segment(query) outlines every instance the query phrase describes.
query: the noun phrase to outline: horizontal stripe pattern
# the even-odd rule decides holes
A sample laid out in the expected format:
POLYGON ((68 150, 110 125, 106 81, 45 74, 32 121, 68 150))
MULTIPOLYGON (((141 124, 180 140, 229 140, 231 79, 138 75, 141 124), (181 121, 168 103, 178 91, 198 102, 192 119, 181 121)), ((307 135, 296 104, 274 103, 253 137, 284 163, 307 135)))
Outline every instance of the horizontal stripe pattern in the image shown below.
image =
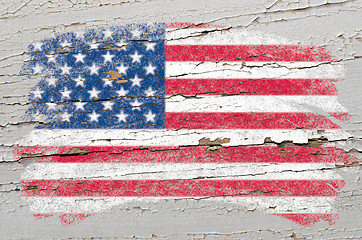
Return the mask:
POLYGON ((285 79, 298 78, 343 78, 343 66, 339 63, 327 63, 329 64, 310 62, 279 62, 275 63, 271 62, 249 62, 245 63, 233 62, 166 62, 166 78, 226 78, 230 79, 251 78, 281 78, 285 79))
POLYGON ((313 46, 296 44, 277 37, 263 36, 239 29, 229 29, 223 32, 222 27, 204 27, 189 25, 176 24, 166 32, 167 41, 166 48, 166 92, 169 97, 166 100, 166 127, 170 129, 340 129, 339 121, 348 119, 339 116, 347 115, 347 110, 339 104, 336 97, 337 91, 334 82, 343 77, 343 65, 335 60, 326 49, 313 46))
POLYGON ((342 105, 338 103, 336 96, 201 96, 194 98, 189 98, 181 96, 172 96, 166 99, 166 112, 234 112, 232 113, 239 112, 311 112, 316 109, 326 112, 344 112, 347 110, 342 105))
POLYGON ((332 147, 311 147, 293 146, 289 147, 267 146, 242 146, 228 147, 216 146, 216 148, 208 146, 190 146, 186 147, 172 146, 73 146, 34 146, 24 147, 15 147, 13 153, 15 158, 25 160, 32 155, 36 158, 36 162, 43 163, 116 163, 181 163, 188 164, 192 163, 196 164, 205 163, 219 164, 228 163, 309 163, 326 163, 339 164, 359 162, 359 159, 347 153, 343 150, 332 147), (78 153, 74 152, 78 149, 78 153))
POLYGON ((181 79, 177 78, 175 79, 166 79, 166 95, 182 95, 186 96, 207 95, 337 95, 337 89, 334 83, 338 80, 336 79, 221 79, 181 79))
POLYGON ((255 196, 337 196, 337 191, 342 188, 345 184, 343 180, 292 180, 288 179, 278 180, 215 180, 170 180, 166 179, 158 180, 123 180, 94 180, 96 179, 88 180, 83 179, 79 180, 35 180, 37 179, 27 180, 23 179, 21 183, 22 189, 22 195, 30 197, 34 196, 47 197, 66 197, 83 196, 106 197, 199 197, 222 196, 248 197, 255 196))
POLYGON ((308 163, 281 163, 277 164, 225 163, 165 163, 130 163, 126 164, 112 163, 36 163, 27 167, 22 176, 25 179, 107 179, 112 180, 121 179, 128 180, 135 179, 139 180, 148 179, 160 180, 165 179, 182 180, 191 179, 236 179, 240 180, 297 179, 341 179, 341 177, 330 170, 334 169, 334 164, 308 163))
POLYGON ((325 130, 321 131, 317 130, 301 129, 290 130, 260 129, 249 130, 235 129, 231 131, 227 129, 182 129, 176 130, 166 129, 141 131, 129 129, 86 129, 61 129, 34 129, 30 134, 21 139, 19 146, 63 146, 65 142, 70 146, 79 146, 83 145, 92 146, 198 146, 203 139, 208 139, 212 141, 219 139, 227 139, 220 145, 227 146, 231 146, 263 144, 267 136, 273 142, 280 143, 286 140, 296 143, 307 143, 311 139, 325 138, 330 141, 344 139, 348 139, 350 134, 342 130, 325 130))
POLYGON ((294 129, 298 128, 313 129, 340 129, 339 125, 334 123, 329 119, 323 115, 311 113, 289 112, 276 112, 271 113, 263 112, 239 112, 232 113, 228 112, 224 113, 214 112, 210 113, 204 112, 166 112, 166 127, 169 129, 180 129, 184 128, 191 129, 294 129))
POLYGON ((293 45, 268 45, 262 44, 264 45, 166 45, 165 51, 166 57, 166 61, 175 62, 185 62, 190 61, 203 62, 201 61, 210 62, 228 61, 249 62, 265 62, 276 61, 289 62, 300 61, 307 62, 311 61, 322 62, 332 61, 333 60, 330 54, 323 48, 318 48, 313 46, 293 45))
MULTIPOLYGON (((141 204, 147 204, 147 205, 161 201, 174 201, 174 199, 188 201, 193 201, 194 198, 189 200, 186 198, 166 198, 146 197, 142 198, 130 197, 109 197, 105 198, 101 197, 29 197, 26 199, 31 203, 30 208, 33 212, 42 213, 97 213, 109 211, 114 207, 121 208, 127 208, 133 204, 137 206, 141 204)), ((201 200, 206 202, 211 201, 214 203, 220 202, 225 203, 237 204, 241 207, 245 207, 262 211, 274 214, 281 213, 329 213, 333 212, 332 206, 335 200, 333 197, 247 197, 213 197, 200 199, 196 198, 197 202, 201 200)))

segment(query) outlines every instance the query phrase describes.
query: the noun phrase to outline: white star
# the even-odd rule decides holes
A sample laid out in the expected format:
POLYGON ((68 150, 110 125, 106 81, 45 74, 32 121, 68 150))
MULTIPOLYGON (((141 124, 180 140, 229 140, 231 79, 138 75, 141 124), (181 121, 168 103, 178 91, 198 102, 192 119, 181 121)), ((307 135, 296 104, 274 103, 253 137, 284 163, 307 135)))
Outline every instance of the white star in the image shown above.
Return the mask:
POLYGON ((153 42, 149 43, 145 43, 146 47, 146 51, 153 50, 151 51, 155 51, 155 49, 156 43, 151 43, 153 42))
POLYGON ((126 72, 129 67, 123 65, 125 64, 121 63, 122 64, 118 67, 116 67, 119 73, 124 73, 122 74, 126 75, 126 72))
POLYGON ((140 63, 142 61, 140 60, 143 56, 144 55, 139 55, 137 51, 134 51, 136 52, 132 55, 129 56, 132 58, 132 63, 136 62, 140 63))
POLYGON ((111 110, 112 110, 112 105, 113 107, 114 103, 110 101, 104 101, 106 102, 102 102, 103 106, 104 106, 104 110, 108 110, 106 109, 111 110))
POLYGON ((99 43, 96 43, 94 40, 93 42, 89 44, 90 48, 90 50, 94 49, 98 49, 99 43))
POLYGON ((71 45, 71 43, 69 43, 66 39, 64 42, 60 44, 62 47, 63 48, 67 46, 68 47, 72 46, 71 45))
POLYGON ((105 31, 103 31, 104 37, 105 39, 112 38, 112 36, 113 32, 108 29, 105 31))
POLYGON ((56 105, 57 106, 56 102, 55 104, 52 98, 51 101, 51 102, 46 103, 49 109, 55 109, 56 105))
POLYGON ((47 79, 48 85, 52 85, 55 86, 56 84, 56 79, 53 77, 51 77, 47 79))
POLYGON ((77 53, 79 54, 73 56, 76 58, 76 62, 80 62, 84 63, 84 58, 87 56, 80 53, 77 53))
POLYGON ((62 96, 62 99, 65 98, 69 99, 70 97, 70 93, 73 91, 69 91, 67 88, 63 88, 65 89, 61 92, 62 96))
POLYGON ((56 55, 52 54, 54 55, 46 55, 46 56, 48 59, 48 63, 51 62, 57 63, 56 62, 56 55))
POLYGON ((127 46, 128 46, 126 42, 123 40, 119 41, 121 42, 116 43, 117 46, 121 48, 117 50, 122 50, 126 51, 127 46))
POLYGON ((105 86, 109 86, 112 87, 112 83, 113 81, 106 78, 103 79, 104 84, 104 88, 105 86))
POLYGON ((37 50, 41 51, 42 50, 42 46, 43 44, 39 42, 38 43, 34 43, 33 45, 34 49, 34 51, 37 50))
POLYGON ((154 94, 157 92, 153 90, 152 87, 149 87, 145 92, 145 93, 147 97, 154 96, 154 94))
POLYGON ((88 115, 91 119, 89 120, 92 121, 98 122, 98 117, 99 119, 100 114, 98 114, 94 111, 93 110, 92 114, 88 114, 88 115))
POLYGON ((35 67, 33 67, 33 72, 34 74, 41 73, 43 69, 42 65, 41 67, 37 62, 35 67))
POLYGON ((128 90, 124 90, 122 86, 121 89, 118 91, 117 92, 118 96, 122 97, 125 96, 126 96, 126 95, 129 91, 128 90))
POLYGON ((62 114, 62 117, 63 121, 70 122, 70 118, 72 115, 67 112, 66 112, 62 114))
POLYGON ((155 120, 156 114, 154 114, 150 111, 149 110, 148 114, 143 115, 146 117, 146 121, 148 122, 151 121, 149 122, 154 122, 155 120))
POLYGON ((149 65, 146 67, 143 68, 146 70, 146 75, 149 74, 153 74, 151 75, 156 74, 154 72, 156 68, 157 67, 152 66, 152 65, 150 62, 149 65))
POLYGON ((87 92, 90 94, 90 98, 89 96, 90 99, 94 98, 98 98, 98 94, 102 91, 98 91, 94 86, 93 89, 90 91, 87 92))
POLYGON ((135 29, 132 31, 131 32, 133 38, 139 38, 140 37, 142 32, 140 31, 138 30, 140 29, 135 28, 137 29, 135 29))
POLYGON ((62 68, 61 66, 62 74, 61 72, 62 75, 66 74, 70 74, 70 69, 71 71, 72 67, 68 67, 67 62, 62 68))
POLYGON ((104 59, 104 63, 108 62, 112 63, 112 59, 115 55, 109 53, 109 52, 108 50, 106 55, 102 55, 102 56, 104 59))
POLYGON ((140 111, 140 107, 142 104, 142 102, 138 102, 138 101, 136 98, 135 101, 131 103, 132 107, 132 110, 136 110, 140 111))
POLYGON ((101 67, 96 66, 94 62, 93 65, 90 67, 88 67, 91 72, 90 74, 93 75, 93 74, 97 74, 98 76, 98 72, 100 68, 101 67))
POLYGON ((36 89, 32 92, 34 97, 37 98, 42 98, 41 95, 44 91, 41 90, 38 88, 36 89))
POLYGON ((120 114, 115 115, 118 117, 118 121, 120 122, 122 122, 120 121, 127 122, 126 118, 130 115, 126 114, 122 111, 121 110, 120 114))
POLYGON ((132 86, 136 86, 136 85, 140 87, 140 82, 144 79, 138 78, 137 73, 134 78, 130 79, 132 82, 132 86))
POLYGON ((83 79, 79 74, 78 78, 74 79, 75 83, 76 81, 76 86, 80 85, 78 86, 84 86, 84 83, 85 79, 83 79))
POLYGON ((85 110, 84 107, 85 103, 86 104, 88 103, 84 102, 79 101, 81 102, 76 102, 74 103, 76 107, 76 110, 80 109, 81 110, 85 110))

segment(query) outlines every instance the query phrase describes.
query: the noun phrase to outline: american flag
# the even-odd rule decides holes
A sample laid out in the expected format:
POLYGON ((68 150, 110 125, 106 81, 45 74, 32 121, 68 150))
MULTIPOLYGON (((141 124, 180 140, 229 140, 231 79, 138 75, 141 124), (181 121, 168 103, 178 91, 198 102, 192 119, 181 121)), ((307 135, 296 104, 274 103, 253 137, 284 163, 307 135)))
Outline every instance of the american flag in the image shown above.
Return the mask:
POLYGON ((134 24, 89 30, 85 32, 60 34, 29 46, 30 61, 23 66, 22 74, 40 80, 30 93, 30 104, 25 118, 36 126, 14 150, 14 156, 28 161, 35 158, 22 175, 22 194, 29 201, 31 212, 39 218, 58 214, 63 223, 72 223, 89 215, 111 210, 115 206, 121 207, 135 201, 158 201, 162 199, 200 198, 206 201, 227 201, 246 206, 255 205, 256 209, 287 218, 303 225, 312 224, 322 219, 332 224, 337 217, 332 203, 345 182, 332 171, 337 162, 352 162, 357 160, 333 146, 321 146, 323 140, 347 136, 340 126, 342 122, 348 120, 347 110, 338 103, 335 82, 343 78, 343 66, 323 48, 301 44, 273 35, 219 26, 179 23, 134 24), (316 138, 314 147, 305 144, 316 138))

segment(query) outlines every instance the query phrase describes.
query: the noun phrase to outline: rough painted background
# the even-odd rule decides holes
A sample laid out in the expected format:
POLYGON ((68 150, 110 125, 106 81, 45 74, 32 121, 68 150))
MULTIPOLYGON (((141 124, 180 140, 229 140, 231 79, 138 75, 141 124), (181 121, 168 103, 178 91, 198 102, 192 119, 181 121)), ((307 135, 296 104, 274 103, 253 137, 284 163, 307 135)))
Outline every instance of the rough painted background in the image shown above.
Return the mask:
POLYGON ((36 80, 29 80, 18 74, 22 66, 29 58, 26 52, 28 45, 57 33, 74 32, 101 26, 110 26, 131 23, 156 22, 183 22, 206 23, 238 27, 270 33, 309 44, 325 47, 336 57, 342 59, 346 69, 345 80, 337 83, 339 93, 338 101, 347 108, 352 118, 344 127, 353 137, 334 142, 345 150, 361 159, 362 119, 361 97, 362 33, 362 0, 347 1, 333 0, 284 1, 274 0, 249 1, 245 0, 203 1, 176 0, 132 1, 73 0, 63 1, 21 0, 17 1, 3 0, 0 6, 0 54, 0 115, 1 136, 0 183, 0 239, 9 239, 92 238, 112 239, 117 238, 148 239, 152 238, 167 239, 357 239, 362 237, 361 209, 362 205, 359 165, 336 167, 336 172, 344 178, 346 185, 338 195, 335 207, 340 216, 336 224, 331 226, 323 221, 310 227, 300 226, 288 220, 271 215, 246 209, 212 204, 200 203, 196 200, 189 201, 163 202, 157 205, 147 205, 125 209, 115 209, 110 213, 99 214, 84 220, 81 224, 63 227, 57 218, 35 219, 32 215, 25 199, 20 196, 20 176, 26 164, 18 162, 12 155, 12 147, 33 127, 24 123, 22 118, 26 110, 30 89, 36 84, 36 80))

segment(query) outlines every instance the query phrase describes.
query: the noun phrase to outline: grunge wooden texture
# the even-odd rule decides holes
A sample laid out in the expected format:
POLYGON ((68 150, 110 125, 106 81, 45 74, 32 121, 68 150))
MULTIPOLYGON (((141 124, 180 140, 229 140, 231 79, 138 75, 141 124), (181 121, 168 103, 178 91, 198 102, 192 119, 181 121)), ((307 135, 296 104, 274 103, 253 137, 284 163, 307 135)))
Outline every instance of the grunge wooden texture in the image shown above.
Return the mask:
MULTIPOLYGON (((260 1, 165 1, 161 0, 139 1, 60 1, 23 0, 17 1, 3 1, 0 10, 1 25, 0 88, 1 139, 0 152, 0 221, 1 239, 177 239, 356 239, 362 237, 361 208, 360 164, 362 145, 361 71, 362 41, 361 27, 362 17, 362 2, 358 0, 260 1), (291 40, 295 44, 313 45, 328 50, 334 58, 319 53, 319 59, 324 62, 316 67, 307 64, 261 65, 246 63, 234 53, 247 50, 233 46, 217 50, 198 46, 190 56, 189 50, 174 44, 166 47, 166 59, 167 94, 172 96, 167 101, 169 129, 208 127, 210 135, 204 136, 198 131, 185 131, 182 137, 176 133, 157 132, 152 135, 145 130, 142 136, 128 132, 127 140, 117 140, 114 144, 121 146, 130 139, 139 145, 151 145, 158 141, 184 146, 177 153, 179 158, 167 159, 171 162, 196 153, 202 157, 189 165, 165 166, 162 170, 151 164, 163 157, 163 153, 147 149, 107 148, 105 141, 115 134, 126 134, 119 130, 104 134, 93 132, 72 131, 50 134, 50 142, 34 130, 34 122, 24 120, 33 89, 41 79, 29 78, 21 72, 23 66, 29 63, 28 46, 47 38, 70 32, 74 33, 135 23, 140 24, 151 22, 177 22, 220 27, 209 32, 210 37, 220 32, 216 44, 228 44, 231 40, 227 36, 239 30, 270 36, 291 40), (90 196, 88 209, 94 207, 96 214, 81 213, 75 220, 71 215, 51 216, 39 215, 43 204, 64 208, 61 198, 51 198, 33 203, 26 198, 42 194, 48 196, 54 193, 52 182, 30 182, 25 190, 21 179, 76 178, 80 175, 115 180, 120 174, 131 175, 129 179, 162 178, 160 171, 167 171, 169 179, 207 178, 215 174, 215 166, 211 163, 216 159, 223 168, 216 173, 232 180, 237 174, 259 180, 287 178, 297 173, 311 180, 315 173, 326 181, 321 185, 312 185, 292 191, 313 196, 336 197, 332 207, 339 217, 332 222, 322 218, 312 224, 302 225, 272 214, 289 203, 276 201, 268 205, 259 199, 243 198, 238 202, 200 199, 184 185, 176 185, 179 198, 134 202, 122 202, 113 197, 106 211, 99 211, 105 204, 98 204, 98 194, 90 196), (311 95, 313 89, 318 97, 313 98, 313 114, 301 113, 287 102, 285 95, 311 95), (130 157, 146 156, 146 163, 135 172, 125 170, 116 164, 118 151, 127 151, 130 157), (217 120, 221 115, 226 116, 225 110, 210 116, 201 111, 217 112, 219 105, 231 109, 237 105, 240 112, 259 112, 257 116, 242 115, 226 127, 217 120), (306 72, 311 76, 322 74, 328 79, 334 72, 336 64, 343 67, 343 81, 331 80, 322 85, 317 79, 299 81, 300 85, 291 80, 305 77, 294 70, 306 72), (219 85, 221 93, 230 98, 220 98, 216 107, 210 106, 210 95, 216 95, 209 86, 207 78, 222 78, 224 73, 232 78, 219 85), (241 91, 233 75, 241 66, 245 71, 245 78, 259 76, 259 88, 244 82, 244 98, 232 98, 241 91), (239 170, 233 159, 237 159, 238 147, 242 148, 243 159, 247 162, 261 161, 265 163, 278 162, 270 173, 267 166, 251 166, 239 170), (260 129, 282 127, 300 128, 308 128, 322 128, 302 136, 285 133, 281 134, 260 129), (101 158, 107 163, 95 168, 87 164, 80 172, 77 165, 68 165, 59 157, 68 153, 70 163, 75 155, 84 165, 101 158), (316 115, 326 116, 326 112, 332 112, 341 120, 345 109, 350 115, 350 121, 338 121, 322 118, 300 123, 301 117, 316 119, 316 115), (309 159, 306 168, 295 168, 287 161, 300 154, 309 159), (230 132, 236 125, 259 129, 262 137, 256 137, 246 131, 230 132), (265 72, 277 75, 285 70, 287 79, 279 79, 275 86, 271 84, 265 72), (276 113, 262 115, 264 109, 291 111, 302 115, 287 116, 276 113), (56 167, 42 165, 42 160, 50 157, 52 162, 59 163, 56 167), (201 112, 193 121, 185 121, 189 116, 187 111, 201 112), (257 161, 253 157, 259 148, 267 149, 257 161), (248 96, 248 91, 264 96, 255 101, 248 96), (201 61, 195 64, 176 65, 179 59, 186 61, 201 61), (319 147, 332 145, 339 149, 336 153, 319 147), (219 62, 236 60, 232 63, 227 70, 219 62), (64 146, 55 152, 50 148, 40 148, 53 145, 64 146), (319 161, 328 162, 328 170, 316 164, 319 161), (191 97, 200 93, 204 95, 203 102, 191 97), (200 168, 191 164, 205 161, 210 161, 200 168), (212 51, 223 52, 224 59, 214 55, 212 51), (83 149, 69 148, 69 145, 89 146, 83 149), (77 136, 82 134, 84 142, 77 142, 77 136), (24 143, 33 145, 24 152, 24 143), (207 123, 199 124, 200 119, 210 119, 207 123), (192 80, 194 74, 201 76, 198 80, 192 80), (344 161, 330 161, 330 156, 344 161), (33 133, 35 137, 29 140, 28 133, 33 133), (295 147, 304 147, 302 151, 295 151, 295 147), (181 77, 186 70, 189 77, 181 77), (172 74, 167 75, 167 69, 172 69, 172 74), (236 141, 242 134, 244 140, 236 141), (43 186, 43 192, 39 191, 38 186, 43 186), (216 132, 213 128, 225 128, 216 132), (254 68, 268 69, 263 72, 254 68), (174 91, 182 85, 183 90, 174 91), (282 95, 271 98, 267 95, 282 95), (342 132, 327 132, 332 129, 342 132), (186 141, 193 138, 191 145, 186 141), (181 75, 175 80, 173 75, 181 75), (275 148, 283 149, 275 153, 275 148), (327 182, 334 178, 337 182, 327 182), (279 92, 274 93, 276 85, 279 92)), ((57 194, 64 197, 82 195, 82 182, 64 180, 57 194), (69 185, 75 191, 69 193, 69 185)), ((277 182, 262 185, 253 184, 251 193, 265 194, 271 189, 272 196, 285 196, 277 182)), ((191 32, 175 41, 198 42, 199 35, 191 32)), ((109 80, 125 83, 118 71, 109 71, 109 80)), ((251 56, 265 60, 283 61, 293 49, 289 49, 282 59, 265 56, 251 56)), ((94 182, 94 191, 107 192, 100 180, 94 182)), ((143 195, 160 196, 160 191, 145 188, 143 195)), ((110 197, 125 196, 124 192, 116 191, 102 195, 110 197)), ((130 189, 129 185, 113 181, 117 188, 130 189)), ((188 26, 179 23, 168 27, 177 30, 188 26)), ((152 187, 166 189, 169 182, 165 182, 152 187)), ((294 100, 300 104, 304 103, 302 97, 296 96, 294 100)), ((133 189, 132 197, 143 197, 136 194, 140 189, 133 189)), ((246 38, 240 44, 256 44, 246 38)), ((304 60, 316 60, 297 55, 304 60)), ((322 203, 318 202, 315 208, 321 208, 322 203)))

